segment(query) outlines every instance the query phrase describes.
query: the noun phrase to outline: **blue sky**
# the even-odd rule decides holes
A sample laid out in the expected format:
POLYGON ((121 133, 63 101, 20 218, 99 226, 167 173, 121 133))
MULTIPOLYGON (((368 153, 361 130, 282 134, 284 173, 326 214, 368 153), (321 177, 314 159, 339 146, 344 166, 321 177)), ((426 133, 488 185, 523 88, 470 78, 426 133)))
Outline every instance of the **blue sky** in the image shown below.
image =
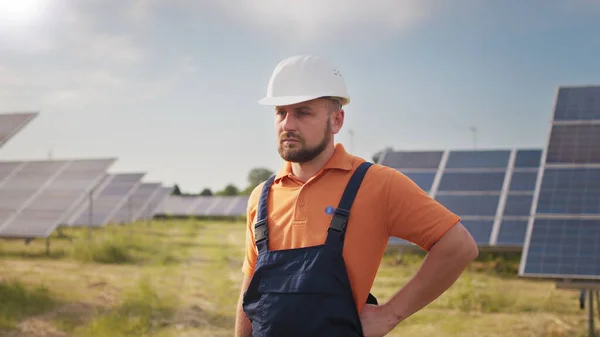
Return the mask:
POLYGON ((145 181, 160 181, 166 184, 178 183, 184 191, 199 192, 204 186, 217 190, 232 182, 244 189, 248 171, 255 166, 279 169, 271 109, 255 104, 264 94, 273 68, 283 58, 297 54, 315 54, 329 58, 343 72, 353 102, 346 108, 346 123, 337 140, 354 153, 365 158, 388 146, 398 149, 473 148, 470 126, 478 126, 478 148, 542 147, 546 141, 555 90, 560 85, 600 84, 600 0, 543 1, 391 0, 256 1, 242 0, 217 1, 157 0, 137 1, 0 0, 0 112, 39 111, 41 115, 0 150, 1 160, 47 158, 51 149, 54 158, 119 157, 112 172, 145 171, 145 181), (348 130, 355 134, 351 143, 348 130))

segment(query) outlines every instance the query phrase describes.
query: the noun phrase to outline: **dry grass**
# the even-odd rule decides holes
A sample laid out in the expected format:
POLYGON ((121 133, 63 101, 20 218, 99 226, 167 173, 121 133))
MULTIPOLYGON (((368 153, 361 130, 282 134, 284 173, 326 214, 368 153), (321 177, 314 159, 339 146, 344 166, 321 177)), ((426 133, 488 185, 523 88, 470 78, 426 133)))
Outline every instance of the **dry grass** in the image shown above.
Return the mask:
MULTIPOLYGON (((244 223, 238 222, 197 221, 154 221, 151 227, 141 223, 125 226, 112 226, 92 232, 92 242, 88 241, 88 231, 75 229, 63 230, 63 237, 52 236, 50 257, 45 254, 45 243, 42 239, 26 245, 21 241, 0 241, 0 336, 58 336, 232 336, 236 303, 242 275, 240 270, 244 244, 244 223)), ((556 290, 553 283, 522 280, 515 276, 518 258, 483 260, 475 263, 452 288, 432 304, 397 327, 389 336, 459 336, 463 337, 538 336, 586 336, 587 314, 578 308, 578 291, 556 290)), ((408 280, 418 267, 422 257, 415 255, 405 255, 400 259, 390 252, 384 259, 372 292, 383 302, 408 280)))

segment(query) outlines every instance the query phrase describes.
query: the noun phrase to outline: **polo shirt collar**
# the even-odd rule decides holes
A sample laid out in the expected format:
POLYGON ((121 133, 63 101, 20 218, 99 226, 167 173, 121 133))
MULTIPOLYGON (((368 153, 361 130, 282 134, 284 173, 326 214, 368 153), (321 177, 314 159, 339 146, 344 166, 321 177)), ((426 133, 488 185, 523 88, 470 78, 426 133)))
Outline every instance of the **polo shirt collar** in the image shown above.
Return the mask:
MULTIPOLYGON (((352 170, 353 165, 353 157, 349 155, 345 149, 342 144, 338 143, 335 146, 335 150, 333 154, 329 160, 325 165, 322 170, 322 172, 329 169, 338 169, 348 171, 352 170)), ((292 173, 291 162, 286 161, 282 166, 275 177, 275 181, 277 181, 284 177, 289 176, 291 177, 292 173)))

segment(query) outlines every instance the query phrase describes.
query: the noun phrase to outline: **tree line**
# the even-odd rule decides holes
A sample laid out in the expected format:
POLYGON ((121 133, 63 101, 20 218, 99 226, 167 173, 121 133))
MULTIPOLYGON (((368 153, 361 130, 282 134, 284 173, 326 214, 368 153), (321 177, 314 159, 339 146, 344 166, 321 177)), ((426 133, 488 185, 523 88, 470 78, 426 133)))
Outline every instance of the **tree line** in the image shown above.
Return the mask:
POLYGON ((171 194, 181 196, 226 196, 249 195, 256 186, 267 180, 270 176, 274 174, 271 170, 261 167, 250 169, 247 177, 248 185, 243 189, 231 183, 226 185, 223 189, 214 192, 209 188, 205 188, 197 193, 183 192, 178 184, 175 184, 171 194))

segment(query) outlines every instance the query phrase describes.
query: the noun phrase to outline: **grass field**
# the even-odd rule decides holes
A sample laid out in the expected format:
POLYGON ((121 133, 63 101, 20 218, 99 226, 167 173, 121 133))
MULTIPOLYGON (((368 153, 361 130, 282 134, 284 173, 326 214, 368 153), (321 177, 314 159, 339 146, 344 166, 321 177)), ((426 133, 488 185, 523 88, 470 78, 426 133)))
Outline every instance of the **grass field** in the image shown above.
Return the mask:
MULTIPOLYGON (((200 336, 232 336, 236 303, 242 275, 240 269, 243 253, 244 223, 190 220, 165 220, 122 226, 111 226, 92 232, 90 241, 87 230, 69 229, 51 237, 50 256, 46 255, 45 241, 37 240, 25 245, 23 241, 0 241, 0 336, 54 337, 71 336, 200 336)), ((587 336, 587 313, 578 308, 578 291, 556 290, 554 283, 517 279, 518 257, 495 257, 483 254, 450 290, 429 306, 398 326, 389 336, 459 336, 463 337, 538 336, 568 337, 587 336)), ((373 291, 380 301, 384 301, 406 282, 419 266, 422 256, 389 253, 382 263, 373 291)))

